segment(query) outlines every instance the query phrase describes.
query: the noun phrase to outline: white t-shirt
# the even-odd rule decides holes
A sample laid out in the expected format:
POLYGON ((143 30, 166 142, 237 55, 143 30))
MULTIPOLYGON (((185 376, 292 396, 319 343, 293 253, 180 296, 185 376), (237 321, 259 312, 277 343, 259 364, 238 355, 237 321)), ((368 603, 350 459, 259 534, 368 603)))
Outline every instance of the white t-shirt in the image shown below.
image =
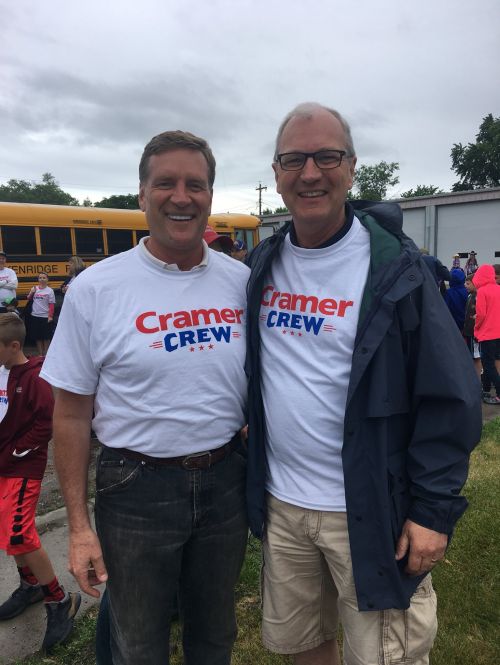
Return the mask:
POLYGON ((345 497, 341 453, 343 442, 343 427, 352 356, 362 297, 369 267, 370 255, 369 233, 355 217, 351 229, 336 243, 323 249, 305 249, 294 246, 287 236, 267 278, 263 292, 260 312, 262 389, 268 450, 267 488, 270 493, 288 503, 316 510, 345 511, 345 497))
POLYGON ((7 387, 10 369, 6 369, 3 365, 0 368, 0 423, 4 418, 8 409, 8 400, 7 387))
POLYGON ((50 287, 45 287, 41 290, 37 285, 33 298, 32 316, 43 318, 48 318, 49 312, 49 304, 55 304, 55 297, 53 289, 50 287))
POLYGON ((244 373, 246 289, 249 268, 223 254, 208 250, 208 263, 190 271, 172 270, 152 256, 141 241, 137 247, 95 264, 81 273, 66 295, 56 331, 40 375, 52 385, 77 394, 95 394, 95 412, 93 427, 100 441, 109 447, 124 447, 159 457, 171 457, 214 449, 226 443, 245 424, 246 378, 244 373))
POLYGON ((7 298, 11 298, 16 296, 16 289, 18 285, 18 280, 15 271, 6 267, 0 270, 0 303, 7 298))

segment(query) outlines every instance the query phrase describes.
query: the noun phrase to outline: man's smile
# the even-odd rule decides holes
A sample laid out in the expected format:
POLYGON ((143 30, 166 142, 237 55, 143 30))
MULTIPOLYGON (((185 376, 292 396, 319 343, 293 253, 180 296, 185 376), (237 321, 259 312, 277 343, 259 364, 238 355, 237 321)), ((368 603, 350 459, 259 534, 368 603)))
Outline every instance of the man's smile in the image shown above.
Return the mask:
POLYGON ((309 191, 301 192, 299 193, 299 197, 306 198, 311 198, 320 197, 326 195, 326 192, 323 190, 316 190, 314 191, 309 191))

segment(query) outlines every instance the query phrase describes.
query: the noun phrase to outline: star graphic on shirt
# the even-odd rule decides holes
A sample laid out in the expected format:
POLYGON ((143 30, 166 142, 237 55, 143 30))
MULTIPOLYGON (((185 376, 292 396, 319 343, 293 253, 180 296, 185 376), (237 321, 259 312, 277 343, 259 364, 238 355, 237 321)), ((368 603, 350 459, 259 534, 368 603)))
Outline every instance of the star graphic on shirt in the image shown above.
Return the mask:
POLYGON ((294 336, 292 335, 296 334, 292 331, 291 330, 290 335, 294 336))
POLYGON ((282 334, 286 334, 286 330, 282 330, 282 334))
POLYGON ((298 335, 299 337, 302 336, 302 333, 299 332, 298 335))
POLYGON ((211 343, 208 347, 209 349, 213 349, 214 347, 213 343, 212 345, 211 343))
POLYGON ((190 352, 194 352, 195 351, 194 347, 190 347, 190 352))
POLYGON ((201 345, 198 347, 200 351, 203 351, 205 347, 202 345, 201 345))

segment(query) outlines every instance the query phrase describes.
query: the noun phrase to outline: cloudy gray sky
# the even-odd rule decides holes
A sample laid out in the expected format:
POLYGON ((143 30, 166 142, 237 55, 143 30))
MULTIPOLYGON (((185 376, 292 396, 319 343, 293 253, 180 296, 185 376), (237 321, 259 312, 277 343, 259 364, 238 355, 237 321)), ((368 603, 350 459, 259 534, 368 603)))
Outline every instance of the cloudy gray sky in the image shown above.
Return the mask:
POLYGON ((51 171, 63 188, 81 200, 137 191, 137 165, 145 142, 165 129, 186 129, 208 139, 218 161, 213 211, 256 212, 258 181, 269 187, 263 196, 264 206, 280 205, 270 166, 275 131, 282 117, 299 102, 316 101, 338 108, 351 123, 359 164, 372 164, 381 160, 400 162, 400 184, 391 190, 391 196, 419 184, 434 184, 448 191, 457 178, 450 168, 452 143, 473 141, 483 117, 489 113, 500 116, 500 0, 341 0, 86 0, 85 4, 60 0, 0 0, 0 183, 12 178, 40 180, 42 172, 51 171))

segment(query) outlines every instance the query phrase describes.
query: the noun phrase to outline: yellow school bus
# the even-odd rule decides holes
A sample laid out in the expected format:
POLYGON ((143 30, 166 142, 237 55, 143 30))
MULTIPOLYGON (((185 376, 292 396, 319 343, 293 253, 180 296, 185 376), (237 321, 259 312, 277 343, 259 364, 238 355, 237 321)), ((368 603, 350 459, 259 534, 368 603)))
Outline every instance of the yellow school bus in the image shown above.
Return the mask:
MULTIPOLYGON (((18 299, 21 306, 25 304, 26 295, 37 281, 39 272, 47 272, 50 286, 55 289, 61 285, 68 273, 68 258, 73 255, 80 256, 87 265, 135 246, 142 236, 149 235, 143 211, 137 210, 13 203, 0 202, 0 249, 7 254, 9 267, 15 271, 19 279, 18 299)), ((212 215, 209 219, 209 225, 219 233, 244 240, 250 250, 257 242, 257 229, 260 218, 250 215, 225 213, 212 215)))

